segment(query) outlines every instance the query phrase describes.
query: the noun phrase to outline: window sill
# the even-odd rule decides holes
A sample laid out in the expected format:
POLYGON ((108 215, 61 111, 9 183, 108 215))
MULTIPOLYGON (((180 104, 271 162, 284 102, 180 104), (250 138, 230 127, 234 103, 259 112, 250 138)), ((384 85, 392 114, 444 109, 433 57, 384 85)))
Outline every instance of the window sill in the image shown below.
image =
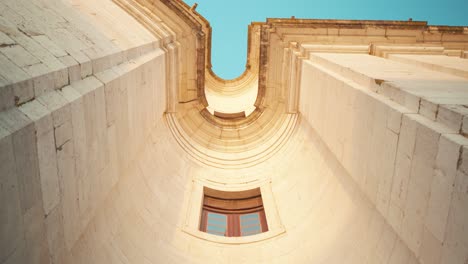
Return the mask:
POLYGON ((196 238, 215 243, 235 245, 255 243, 271 239, 279 236, 285 233, 284 228, 269 231, 255 235, 240 237, 228 237, 218 236, 210 234, 197 230, 192 230, 186 226, 182 231, 196 238))
POLYGON ((226 189, 225 186, 216 184, 204 180, 194 179, 192 185, 190 194, 186 196, 186 217, 184 222, 182 225, 182 232, 199 239, 215 243, 236 245, 243 244, 255 243, 271 239, 280 236, 287 232, 281 222, 271 188, 271 182, 267 179, 249 184, 242 184, 226 189), (208 187, 214 189, 224 191, 242 191, 260 188, 262 196, 263 204, 269 231, 255 235, 240 237, 226 237, 213 235, 199 230, 202 210, 203 199, 204 195, 203 190, 204 187, 208 187))

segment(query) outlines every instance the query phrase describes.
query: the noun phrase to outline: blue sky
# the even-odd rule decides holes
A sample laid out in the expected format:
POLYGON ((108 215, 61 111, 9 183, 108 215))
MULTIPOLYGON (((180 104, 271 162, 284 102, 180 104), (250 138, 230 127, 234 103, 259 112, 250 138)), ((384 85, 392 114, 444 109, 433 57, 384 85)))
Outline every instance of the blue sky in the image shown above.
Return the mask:
POLYGON ((213 28, 212 51, 212 62, 215 73, 224 79, 231 79, 240 75, 245 70, 247 43, 247 26, 253 21, 265 21, 267 17, 284 18, 294 16, 298 18, 339 19, 407 20, 408 19, 427 21, 433 25, 463 25, 468 26, 468 0, 447 0, 443 1, 427 0, 389 0, 385 1, 379 0, 327 0, 323 1, 309 0, 288 0, 284 1, 274 0, 238 0, 234 1, 218 0, 184 0, 188 4, 198 3, 197 11, 207 18, 213 28))

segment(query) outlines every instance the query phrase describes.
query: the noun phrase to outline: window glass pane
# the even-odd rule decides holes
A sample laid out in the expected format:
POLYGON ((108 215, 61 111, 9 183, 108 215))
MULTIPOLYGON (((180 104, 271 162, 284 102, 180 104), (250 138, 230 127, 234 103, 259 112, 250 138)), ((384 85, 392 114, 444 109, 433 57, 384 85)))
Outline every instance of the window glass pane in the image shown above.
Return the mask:
POLYGON ((226 215, 209 212, 207 214, 207 229, 206 227, 207 233, 208 233, 221 236, 225 236, 227 227, 227 217, 226 215))
POLYGON ((241 235, 243 236, 247 236, 261 233, 262 231, 259 213, 250 213, 252 214, 248 214, 242 215, 240 217, 240 223, 241 235))

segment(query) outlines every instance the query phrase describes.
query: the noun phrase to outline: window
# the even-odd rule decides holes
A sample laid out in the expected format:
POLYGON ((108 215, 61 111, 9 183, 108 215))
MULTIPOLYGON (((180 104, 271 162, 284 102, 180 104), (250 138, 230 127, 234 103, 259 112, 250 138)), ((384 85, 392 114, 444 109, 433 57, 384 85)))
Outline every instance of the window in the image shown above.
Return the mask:
POLYGON ((205 187, 204 191, 203 208, 200 226, 200 230, 214 235, 230 237, 250 236, 268 231, 268 229, 261 194, 259 188, 251 190, 239 192, 227 192, 210 189, 205 187))

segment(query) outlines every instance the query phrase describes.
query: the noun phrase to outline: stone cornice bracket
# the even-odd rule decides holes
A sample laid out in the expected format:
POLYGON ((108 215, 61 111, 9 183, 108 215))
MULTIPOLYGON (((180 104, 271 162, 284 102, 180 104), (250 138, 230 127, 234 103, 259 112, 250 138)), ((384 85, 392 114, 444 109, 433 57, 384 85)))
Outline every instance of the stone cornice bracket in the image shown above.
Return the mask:
POLYGON ((285 55, 282 73, 283 77, 283 90, 286 96, 286 109, 287 113, 293 114, 298 113, 299 105, 300 83, 302 72, 302 59, 308 58, 308 54, 301 46, 298 42, 290 42, 288 47, 285 50, 285 55))
POLYGON ((166 56, 166 72, 167 70, 166 79, 167 88, 166 99, 166 112, 172 113, 176 112, 177 102, 178 104, 178 97, 177 99, 179 89, 178 84, 179 69, 178 68, 178 58, 179 54, 178 52, 179 48, 179 44, 176 42, 169 42, 164 46, 167 51, 166 56))
POLYGON ((260 45, 259 64, 258 87, 258 95, 254 106, 261 110, 263 107, 263 103, 266 91, 266 79, 268 64, 268 60, 270 41, 270 35, 273 30, 271 25, 267 24, 262 24, 260 31, 260 45))
POLYGON ((196 54, 197 62, 196 60, 197 78, 197 96, 199 103, 206 107, 208 106, 208 104, 205 93, 205 59, 206 47, 205 43, 206 35, 203 31, 194 32, 198 40, 196 44, 196 50, 197 56, 196 54))
POLYGON ((167 90, 166 93, 166 112, 176 112, 177 98, 179 87, 179 83, 178 78, 179 74, 178 63, 179 50, 180 44, 176 40, 176 36, 151 10, 151 6, 146 6, 134 0, 112 0, 115 3, 132 16, 148 30, 159 39, 160 48, 166 52, 165 61, 167 74, 166 75, 167 90))
POLYGON ((195 9, 190 8, 189 6, 182 1, 170 0, 159 0, 185 22, 188 26, 192 28, 192 32, 196 37, 196 72, 197 78, 196 82, 197 96, 199 103, 206 107, 208 106, 204 90, 205 88, 205 69, 206 35, 203 31, 203 26, 200 21, 200 16, 196 13, 195 9))
POLYGON ((166 62, 168 90, 167 91, 167 112, 175 112, 179 100, 188 100, 197 99, 204 107, 208 106, 204 91, 205 85, 205 68, 206 36, 199 15, 182 1, 170 0, 146 1, 148 0, 112 0, 119 6, 132 16, 161 41, 161 48, 166 51, 166 62), (193 68, 195 82, 191 85, 186 86, 187 80, 180 79, 186 76, 185 64, 180 62, 186 52, 178 50, 182 44, 176 39, 180 36, 165 24, 166 21, 172 17, 181 19, 186 26, 190 28, 195 40, 196 50, 194 54, 196 63, 193 68), (191 89, 196 89, 196 95, 193 97, 186 92, 191 89), (169 10, 162 7, 166 6, 169 10))

